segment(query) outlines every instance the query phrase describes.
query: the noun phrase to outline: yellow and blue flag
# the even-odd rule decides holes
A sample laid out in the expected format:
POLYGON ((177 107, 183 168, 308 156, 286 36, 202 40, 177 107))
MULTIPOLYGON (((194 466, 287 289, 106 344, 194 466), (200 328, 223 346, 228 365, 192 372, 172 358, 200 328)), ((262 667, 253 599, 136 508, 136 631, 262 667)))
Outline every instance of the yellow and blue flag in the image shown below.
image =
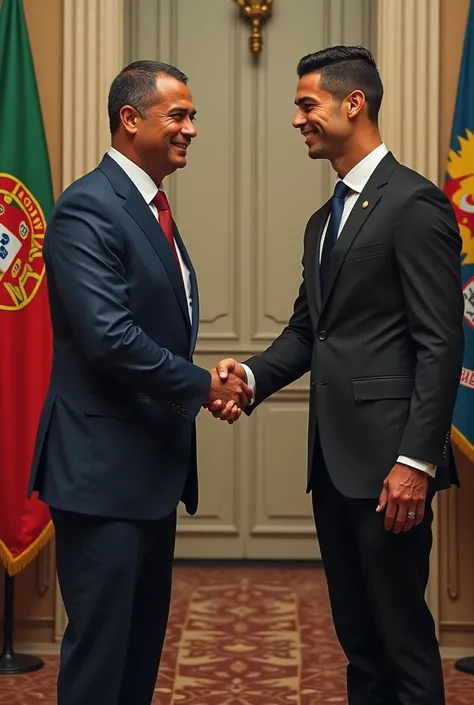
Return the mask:
POLYGON ((463 367, 457 399, 454 412, 452 438, 470 459, 474 462, 474 4, 471 0, 468 17, 455 108, 444 190, 454 207, 462 238, 462 281, 464 297, 464 319, 465 349, 463 367))

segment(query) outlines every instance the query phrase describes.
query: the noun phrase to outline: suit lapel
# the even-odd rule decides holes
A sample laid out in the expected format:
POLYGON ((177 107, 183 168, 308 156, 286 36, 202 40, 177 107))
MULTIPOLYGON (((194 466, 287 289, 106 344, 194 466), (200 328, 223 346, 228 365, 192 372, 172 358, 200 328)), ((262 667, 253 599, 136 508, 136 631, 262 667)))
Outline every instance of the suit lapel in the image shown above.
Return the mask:
POLYGON ((153 215, 150 209, 137 189, 133 188, 125 202, 124 208, 131 216, 139 226, 146 236, 164 265, 182 310, 186 323, 190 325, 187 301, 181 272, 172 250, 157 220, 153 215))
POLYGON ((332 251, 327 286, 324 299, 322 303, 324 305, 329 297, 339 272, 348 250, 352 244, 355 238, 375 207, 380 197, 380 195, 375 187, 370 188, 369 183, 359 196, 342 230, 332 251), (364 208, 361 205, 367 201, 369 205, 364 208))
POLYGON ((171 248, 157 220, 138 190, 123 170, 107 153, 103 158, 98 168, 105 174, 110 181, 117 195, 124 199, 123 207, 135 221, 149 241, 163 264, 169 277, 183 313, 187 326, 191 326, 182 275, 171 248))
POLYGON ((330 296, 338 275, 347 253, 357 235, 372 213, 381 197, 381 189, 388 181, 397 162, 390 151, 378 165, 359 196, 342 230, 332 251, 330 268, 328 276, 328 282, 322 307, 324 307, 330 296))
POLYGON ((173 221, 174 234, 175 240, 182 256, 184 262, 190 274, 192 310, 191 338, 190 351, 191 355, 193 355, 197 339, 199 320, 199 301, 197 279, 195 271, 190 257, 187 251, 176 224, 173 221))
POLYGON ((319 256, 322 235, 330 210, 330 199, 318 210, 314 223, 312 226, 312 234, 308 242, 307 249, 307 260, 305 263, 305 277, 307 284, 308 295, 312 294, 315 298, 317 312, 320 312, 322 307, 319 256))

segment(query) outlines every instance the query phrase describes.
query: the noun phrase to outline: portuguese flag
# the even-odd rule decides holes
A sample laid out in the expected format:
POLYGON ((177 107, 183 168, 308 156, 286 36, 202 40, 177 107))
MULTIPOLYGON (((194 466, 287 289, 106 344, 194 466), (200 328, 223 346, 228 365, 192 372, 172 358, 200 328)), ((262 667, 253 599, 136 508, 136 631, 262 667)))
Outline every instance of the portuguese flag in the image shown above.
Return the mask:
POLYGON ((42 250, 47 216, 54 205, 49 161, 40 105, 22 0, 2 0, 0 12, 0 84, 1 88, 0 123, 0 558, 10 575, 17 573, 32 559, 52 535, 52 525, 47 507, 36 498, 26 499, 26 492, 38 421, 48 385, 52 354, 51 329, 42 250))

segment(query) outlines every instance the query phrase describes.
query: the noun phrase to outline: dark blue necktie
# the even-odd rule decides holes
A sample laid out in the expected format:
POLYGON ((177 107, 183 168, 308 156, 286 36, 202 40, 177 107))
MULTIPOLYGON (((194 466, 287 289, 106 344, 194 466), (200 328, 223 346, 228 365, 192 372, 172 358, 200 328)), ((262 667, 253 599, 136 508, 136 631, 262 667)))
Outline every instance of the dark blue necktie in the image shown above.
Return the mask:
POLYGON ((330 212, 330 216, 322 250, 320 269, 321 293, 324 298, 330 266, 331 256, 332 250, 336 242, 340 225, 346 197, 350 189, 343 181, 338 181, 335 187, 334 193, 331 200, 330 212))

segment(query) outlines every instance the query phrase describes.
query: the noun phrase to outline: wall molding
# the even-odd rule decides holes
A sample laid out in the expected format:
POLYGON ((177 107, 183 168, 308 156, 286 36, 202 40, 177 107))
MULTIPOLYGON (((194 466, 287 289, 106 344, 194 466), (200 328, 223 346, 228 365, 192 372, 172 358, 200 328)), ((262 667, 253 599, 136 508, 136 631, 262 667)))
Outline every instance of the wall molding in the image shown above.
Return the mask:
POLYGON ((306 526, 290 525, 285 524, 284 526, 273 525, 264 525, 256 524, 251 530, 251 535, 254 536, 279 537, 283 536, 284 537, 291 536, 296 537, 309 538, 316 543, 317 536, 313 525, 306 526))
MULTIPOLYGON (((438 149, 440 51, 440 0, 378 0, 377 11, 377 63, 384 86, 384 97, 380 117, 381 134, 384 142, 398 160, 423 175, 434 183, 438 184, 438 149)), ((439 590, 439 549, 437 513, 438 500, 436 496, 432 504, 435 515, 433 526, 433 541, 430 578, 427 590, 427 600, 438 628, 439 625, 440 601, 439 590)))
MULTIPOLYGON (((123 66, 123 19, 124 15, 123 0, 63 0, 63 132, 62 183, 63 189, 95 167, 110 144, 107 116, 107 100, 110 83, 123 66)), ((54 625, 54 640, 60 642, 67 624, 67 619, 58 584, 56 590, 54 625)))
POLYGON ((440 622, 440 630, 443 632, 458 633, 456 634, 465 633, 474 634, 474 621, 451 621, 447 620, 440 622))
POLYGON ((383 139, 396 158, 434 182, 438 184, 438 149, 440 52, 440 0, 378 0, 377 21, 377 49, 378 66, 385 89, 380 122, 383 139))
POLYGON ((123 66, 123 0, 63 0, 64 23, 63 28, 63 188, 95 167, 108 147, 110 141, 107 117, 107 99, 110 83, 123 66))

